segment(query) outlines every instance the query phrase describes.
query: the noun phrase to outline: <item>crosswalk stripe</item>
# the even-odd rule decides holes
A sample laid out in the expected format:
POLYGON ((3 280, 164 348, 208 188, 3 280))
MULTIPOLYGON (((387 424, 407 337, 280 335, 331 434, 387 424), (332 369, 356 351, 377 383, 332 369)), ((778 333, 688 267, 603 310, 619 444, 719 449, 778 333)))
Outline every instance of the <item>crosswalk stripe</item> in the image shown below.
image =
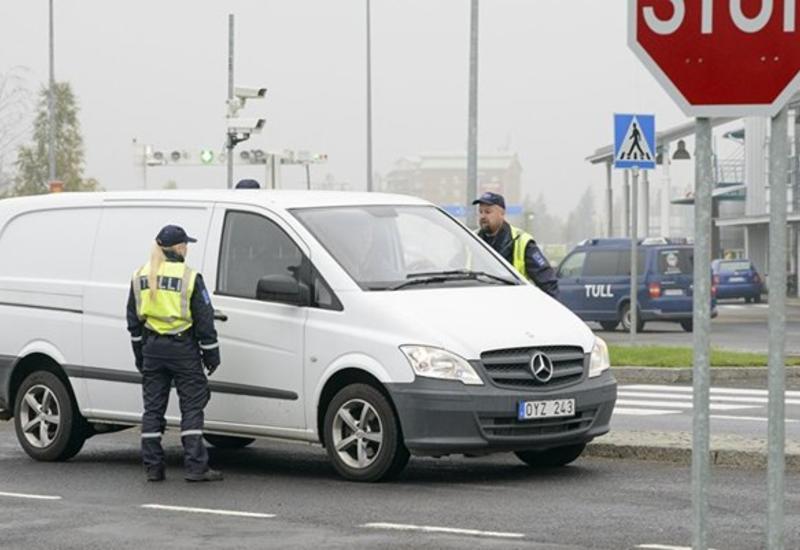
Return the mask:
MULTIPOLYGON (((637 384, 632 385, 627 385, 619 386, 619 391, 630 390, 660 391, 671 392, 693 393, 693 386, 687 386, 657 385, 637 384)), ((711 394, 753 396, 768 396, 768 390, 740 388, 721 388, 713 387, 709 389, 711 394)), ((800 391, 785 391, 785 397, 800 398, 800 391)))
POLYGON ((622 407, 615 407, 613 411, 613 415, 645 416, 652 415, 659 415, 678 414, 682 411, 676 410, 650 409, 622 407))
MULTIPOLYGON (((618 399, 617 404, 623 406, 654 407, 669 408, 692 409, 692 402, 676 402, 666 401, 618 399)), ((747 405, 731 405, 715 403, 710 403, 710 410, 730 410, 747 409, 760 408, 759 406, 747 405)))
MULTIPOLYGON (((691 395, 682 392, 678 394, 654 392, 625 391, 618 391, 618 396, 630 397, 668 399, 691 399, 691 395)), ((748 397, 721 395, 714 395, 710 398, 717 402, 754 403, 755 404, 767 404, 769 400, 767 397, 748 397)), ((785 399, 785 404, 790 405, 800 405, 800 399, 785 399)))
MULTIPOLYGON (((729 415, 710 415, 710 419, 730 420, 743 421, 760 421, 767 422, 769 418, 765 417, 739 416, 729 415)), ((795 423, 800 421, 793 419, 788 419, 784 419, 786 423, 795 423)))

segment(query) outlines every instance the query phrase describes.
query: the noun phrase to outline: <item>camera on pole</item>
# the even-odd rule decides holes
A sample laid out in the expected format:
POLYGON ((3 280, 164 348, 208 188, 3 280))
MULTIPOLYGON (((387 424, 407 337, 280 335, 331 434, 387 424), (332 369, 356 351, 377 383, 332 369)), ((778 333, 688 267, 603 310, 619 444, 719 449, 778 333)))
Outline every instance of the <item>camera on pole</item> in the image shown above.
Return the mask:
POLYGON ((234 88, 234 97, 227 101, 228 107, 226 125, 227 123, 227 148, 232 149, 239 143, 248 139, 252 134, 261 132, 266 122, 265 118, 246 117, 238 117, 238 112, 245 106, 247 99, 260 99, 265 96, 267 89, 263 88, 245 87, 238 86, 234 88))

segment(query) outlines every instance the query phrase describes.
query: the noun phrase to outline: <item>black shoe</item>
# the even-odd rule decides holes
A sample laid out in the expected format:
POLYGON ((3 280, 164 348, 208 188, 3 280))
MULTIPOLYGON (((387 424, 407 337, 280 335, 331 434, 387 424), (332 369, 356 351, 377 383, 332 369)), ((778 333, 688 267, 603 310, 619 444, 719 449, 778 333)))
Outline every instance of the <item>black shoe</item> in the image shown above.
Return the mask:
POLYGON ((219 481, 223 481, 223 475, 221 471, 210 469, 205 472, 201 474, 186 474, 185 477, 186 481, 191 482, 198 482, 219 481))
POLYGON ((165 480, 165 472, 163 468, 150 468, 146 470, 146 477, 148 482, 160 482, 165 480))

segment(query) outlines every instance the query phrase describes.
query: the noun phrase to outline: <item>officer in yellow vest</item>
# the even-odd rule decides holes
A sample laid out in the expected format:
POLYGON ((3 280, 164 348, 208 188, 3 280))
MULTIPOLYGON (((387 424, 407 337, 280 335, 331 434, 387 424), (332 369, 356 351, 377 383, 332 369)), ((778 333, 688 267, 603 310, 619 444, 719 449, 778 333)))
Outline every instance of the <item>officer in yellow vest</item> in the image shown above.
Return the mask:
POLYGON ((485 192, 477 199, 473 201, 473 205, 479 205, 479 236, 510 263, 524 276, 542 290, 554 298, 558 297, 558 281, 554 270, 534 239, 531 235, 509 224, 505 219, 506 211, 505 199, 502 195, 490 192, 485 192))
POLYGON ((210 396, 207 378, 203 368, 211 375, 220 364, 220 354, 214 322, 214 311, 201 275, 185 264, 188 243, 197 242, 180 227, 168 224, 159 232, 148 263, 134 273, 128 300, 127 319, 137 368, 142 375, 144 410, 141 436, 142 456, 148 481, 162 481, 165 477, 164 452, 160 441, 166 426, 164 416, 168 403, 170 389, 173 381, 178 394, 181 413, 181 438, 184 450, 185 480, 190 481, 219 481, 223 474, 209 468, 207 451, 203 439, 204 409, 210 396))

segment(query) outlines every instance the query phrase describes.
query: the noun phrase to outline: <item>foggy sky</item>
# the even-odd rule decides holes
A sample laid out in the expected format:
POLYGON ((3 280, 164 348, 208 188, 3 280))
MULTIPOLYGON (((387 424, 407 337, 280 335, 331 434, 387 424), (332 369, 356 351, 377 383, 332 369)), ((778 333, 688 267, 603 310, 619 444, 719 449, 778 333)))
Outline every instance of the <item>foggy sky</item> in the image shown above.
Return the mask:
MULTIPOLYGON (((227 74, 227 13, 236 14, 236 83, 269 87, 268 100, 250 103, 245 113, 267 118, 265 131, 245 145, 280 150, 285 148, 327 152, 329 163, 312 168, 313 179, 319 181, 328 173, 358 189, 365 187, 365 0, 262 0, 256 1, 164 0, 56 0, 56 79, 70 81, 79 99, 86 150, 86 175, 96 177, 107 190, 124 189, 141 185, 133 165, 131 139, 169 149, 222 148, 227 74)), ((479 150, 489 152, 506 147, 519 153, 523 169, 523 193, 544 194, 552 210, 565 216, 588 186, 604 184, 604 168, 590 166, 583 159, 597 147, 611 142, 613 112, 653 112, 659 129, 683 122, 685 118, 626 46, 626 1, 614 0, 482 0, 480 13, 479 150)), ((374 165, 384 175, 398 158, 422 152, 464 151, 466 146, 469 16, 469 0, 372 0, 374 165)), ((20 64, 30 68, 34 88, 48 81, 47 0, 0 0, 0 73, 20 64)), ((225 168, 150 170, 153 188, 173 178, 182 187, 225 187, 225 168)), ((298 167, 284 170, 286 186, 299 186, 305 175, 298 167)), ((237 168, 235 177, 261 176, 261 170, 237 168)))

